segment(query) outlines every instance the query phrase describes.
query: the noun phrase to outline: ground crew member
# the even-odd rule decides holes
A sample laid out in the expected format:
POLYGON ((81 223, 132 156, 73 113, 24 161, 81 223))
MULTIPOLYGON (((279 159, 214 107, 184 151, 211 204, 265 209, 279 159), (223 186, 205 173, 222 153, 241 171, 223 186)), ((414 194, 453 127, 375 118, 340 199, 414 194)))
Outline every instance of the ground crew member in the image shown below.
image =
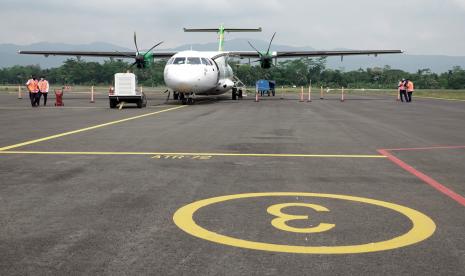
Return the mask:
POLYGON ((42 94, 44 98, 44 106, 46 106, 48 93, 49 89, 49 82, 42 76, 41 78, 40 76, 40 81, 38 82, 39 90, 39 96, 37 102, 39 106, 40 104, 40 98, 42 94))
POLYGON ((36 105, 36 100, 39 90, 38 81, 36 77, 35 76, 31 76, 33 77, 27 81, 26 85, 29 92, 29 95, 32 107, 35 107, 36 105))
POLYGON ((412 100, 412 95, 414 91, 414 85, 412 81, 411 80, 407 80, 406 82, 407 98, 407 102, 411 102, 412 100))
POLYGON ((400 97, 400 99, 403 103, 405 97, 405 101, 408 102, 407 98, 406 87, 406 81, 407 80, 403 79, 399 82, 398 86, 400 97))

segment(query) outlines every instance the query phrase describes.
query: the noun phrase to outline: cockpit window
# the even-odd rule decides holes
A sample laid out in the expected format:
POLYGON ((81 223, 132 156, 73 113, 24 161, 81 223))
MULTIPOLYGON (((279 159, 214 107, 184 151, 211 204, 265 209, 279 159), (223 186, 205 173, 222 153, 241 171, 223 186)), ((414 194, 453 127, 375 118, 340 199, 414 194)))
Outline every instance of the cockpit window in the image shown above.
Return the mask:
POLYGON ((177 57, 176 59, 175 57, 173 64, 178 65, 187 63, 186 62, 186 58, 184 57, 177 57))
POLYGON ((168 65, 173 64, 174 58, 170 58, 167 62, 168 65))
POLYGON ((201 58, 203 64, 208 65, 212 66, 210 65, 212 65, 210 61, 209 60, 205 58, 201 58))
POLYGON ((201 64, 201 62, 200 58, 196 57, 188 57, 187 60, 187 64, 197 65, 201 64))

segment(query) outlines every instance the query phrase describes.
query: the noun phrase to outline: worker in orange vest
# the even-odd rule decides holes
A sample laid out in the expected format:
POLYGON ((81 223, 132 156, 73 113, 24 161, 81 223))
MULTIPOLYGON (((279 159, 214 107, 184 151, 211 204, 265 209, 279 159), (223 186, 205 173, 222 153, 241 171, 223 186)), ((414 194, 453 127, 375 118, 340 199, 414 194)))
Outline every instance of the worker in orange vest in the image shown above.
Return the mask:
POLYGON ((404 97, 406 102, 408 101, 406 91, 406 81, 407 80, 403 79, 399 82, 398 86, 400 99, 403 103, 404 101, 404 97))
POLYGON ((42 94, 44 98, 44 106, 46 106, 48 93, 49 91, 49 82, 45 79, 46 78, 42 76, 41 75, 40 80, 38 83, 39 89, 39 93, 38 97, 37 104, 40 105, 40 98, 42 94))
POLYGON ((39 90, 38 81, 37 79, 34 75, 27 81, 26 86, 29 92, 30 99, 32 107, 35 107, 36 105, 36 100, 39 90))
POLYGON ((414 85, 412 81, 411 80, 407 80, 406 82, 407 98, 407 102, 411 102, 412 100, 412 95, 414 91, 414 85))

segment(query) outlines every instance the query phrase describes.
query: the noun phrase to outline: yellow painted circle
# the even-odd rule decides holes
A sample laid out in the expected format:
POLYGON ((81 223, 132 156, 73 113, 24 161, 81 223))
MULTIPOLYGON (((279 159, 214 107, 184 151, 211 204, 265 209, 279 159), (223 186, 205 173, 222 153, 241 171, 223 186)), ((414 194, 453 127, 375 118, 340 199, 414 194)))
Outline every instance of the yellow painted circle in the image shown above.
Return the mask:
POLYGON ((345 254, 362 253, 389 250, 414 244, 422 241, 428 238, 435 232, 436 226, 434 222, 427 216, 417 211, 407 207, 395 204, 377 200, 359 197, 342 195, 310 193, 278 192, 273 192, 269 193, 251 193, 221 196, 202 200, 189 204, 177 210, 173 217, 174 223, 184 231, 199 238, 226 245, 250 249, 278 252, 309 254, 345 254), (204 207, 221 202, 238 199, 262 197, 297 197, 311 197, 336 199, 359 202, 379 206, 396 211, 409 218, 414 226, 407 233, 389 240, 378 242, 357 245, 339 246, 300 246, 266 243, 244 240, 219 234, 208 230, 200 226, 194 221, 193 216, 195 212, 204 207))

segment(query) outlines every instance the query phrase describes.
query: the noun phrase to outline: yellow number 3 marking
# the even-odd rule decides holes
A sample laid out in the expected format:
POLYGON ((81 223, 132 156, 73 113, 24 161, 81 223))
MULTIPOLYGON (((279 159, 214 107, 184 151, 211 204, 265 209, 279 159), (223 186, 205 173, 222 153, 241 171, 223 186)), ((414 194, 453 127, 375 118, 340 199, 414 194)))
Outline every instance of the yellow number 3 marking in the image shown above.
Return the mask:
POLYGON ((323 206, 314 204, 298 203, 284 203, 270 206, 267 210, 268 213, 277 217, 270 222, 276 228, 285 231, 299 233, 318 233, 327 231, 335 227, 335 224, 321 223, 317 227, 303 228, 299 228, 293 227, 288 225, 287 222, 294 220, 307 220, 310 218, 305 215, 294 215, 286 214, 281 211, 283 208, 292 207, 307 207, 319 212, 330 212, 327 208, 323 206))

